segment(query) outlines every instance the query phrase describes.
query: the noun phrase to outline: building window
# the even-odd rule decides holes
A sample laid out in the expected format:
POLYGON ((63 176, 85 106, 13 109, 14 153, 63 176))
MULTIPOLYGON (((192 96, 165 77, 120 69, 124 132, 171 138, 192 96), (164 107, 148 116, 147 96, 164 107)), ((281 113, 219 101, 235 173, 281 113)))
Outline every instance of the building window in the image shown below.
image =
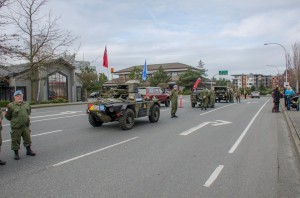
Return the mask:
POLYGON ((67 76, 58 72, 48 76, 48 99, 51 100, 58 98, 61 98, 68 99, 68 95, 67 80, 67 76))
POLYGON ((177 76, 179 74, 176 72, 172 72, 172 77, 177 76))

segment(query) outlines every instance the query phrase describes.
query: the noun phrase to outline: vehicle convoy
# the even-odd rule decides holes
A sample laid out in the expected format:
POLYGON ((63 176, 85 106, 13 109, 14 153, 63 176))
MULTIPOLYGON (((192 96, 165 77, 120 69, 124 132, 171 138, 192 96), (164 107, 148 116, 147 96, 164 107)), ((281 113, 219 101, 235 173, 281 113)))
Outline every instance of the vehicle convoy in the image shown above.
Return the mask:
POLYGON ((160 104, 158 100, 154 98, 153 100, 145 100, 138 92, 138 81, 129 81, 124 84, 118 85, 115 89, 111 90, 112 92, 112 96, 105 98, 98 98, 94 103, 89 103, 87 111, 89 123, 94 127, 98 127, 105 123, 109 122, 118 121, 122 129, 125 130, 131 129, 134 125, 135 119, 148 116, 150 122, 153 123, 158 122, 160 115, 160 104))
POLYGON ((203 88, 198 88, 197 86, 197 88, 193 90, 190 96, 191 105, 193 108, 198 105, 199 106, 201 106, 202 102, 201 93, 203 90, 203 88))
MULTIPOLYGON (((197 87, 195 90, 194 88, 190 96, 191 105, 193 108, 198 105, 199 107, 202 106, 202 96, 204 89, 204 88, 197 87)), ((215 101, 214 99, 215 95, 213 91, 207 89, 208 104, 207 108, 214 108, 215 106, 215 101)))
POLYGON ((164 92, 160 87, 138 87, 138 91, 146 100, 153 99, 154 97, 158 99, 160 102, 161 103, 165 104, 166 107, 169 107, 170 105, 170 96, 169 94, 164 92))
POLYGON ((229 88, 230 87, 224 86, 215 86, 214 88, 215 94, 216 98, 215 96, 215 101, 221 102, 221 100, 225 100, 223 101, 228 102, 230 101, 229 88))

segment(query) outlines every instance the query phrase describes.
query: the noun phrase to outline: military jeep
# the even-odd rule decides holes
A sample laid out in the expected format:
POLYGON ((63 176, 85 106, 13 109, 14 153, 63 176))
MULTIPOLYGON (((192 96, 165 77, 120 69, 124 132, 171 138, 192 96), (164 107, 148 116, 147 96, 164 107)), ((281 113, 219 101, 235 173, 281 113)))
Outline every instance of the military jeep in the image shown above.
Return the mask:
POLYGON ((118 85, 115 89, 111 90, 112 95, 106 98, 98 98, 94 103, 89 103, 87 111, 89 123, 94 127, 99 127, 104 123, 116 121, 120 122, 120 127, 124 130, 131 129, 134 125, 135 119, 148 116, 150 122, 153 123, 158 122, 160 115, 160 104, 158 100, 154 98, 146 101, 138 92, 137 86, 140 84, 136 81, 129 81, 124 84, 118 85))
POLYGON ((194 89, 191 94, 190 97, 191 105, 193 109, 196 105, 202 106, 200 105, 202 105, 202 101, 201 94, 202 93, 204 89, 202 88, 196 88, 198 89, 194 89))

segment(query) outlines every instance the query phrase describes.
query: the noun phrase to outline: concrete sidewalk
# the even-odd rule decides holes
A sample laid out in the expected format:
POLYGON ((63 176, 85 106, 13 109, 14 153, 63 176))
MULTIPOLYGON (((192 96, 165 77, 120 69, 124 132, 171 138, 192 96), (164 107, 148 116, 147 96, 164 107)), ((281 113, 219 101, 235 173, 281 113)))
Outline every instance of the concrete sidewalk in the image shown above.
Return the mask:
POLYGON ((284 114, 284 116, 286 119, 288 126, 290 130, 290 133, 294 143, 296 151, 298 155, 298 156, 300 160, 300 111, 296 111, 295 109, 292 109, 288 111, 284 106, 284 103, 281 103, 281 110, 284 114))

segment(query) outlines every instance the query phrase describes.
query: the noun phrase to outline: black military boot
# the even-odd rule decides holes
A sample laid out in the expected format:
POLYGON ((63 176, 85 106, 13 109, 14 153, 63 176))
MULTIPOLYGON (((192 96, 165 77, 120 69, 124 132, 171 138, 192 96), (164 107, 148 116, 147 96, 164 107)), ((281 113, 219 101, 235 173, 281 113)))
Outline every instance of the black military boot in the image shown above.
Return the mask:
POLYGON ((14 150, 15 156, 14 154, 14 159, 17 160, 19 160, 20 159, 18 150, 14 150))
POLYGON ((0 165, 5 165, 7 163, 4 161, 0 160, 0 165))
POLYGON ((25 148, 27 149, 26 155, 33 156, 35 156, 37 154, 35 153, 31 150, 30 146, 29 146, 25 148))

